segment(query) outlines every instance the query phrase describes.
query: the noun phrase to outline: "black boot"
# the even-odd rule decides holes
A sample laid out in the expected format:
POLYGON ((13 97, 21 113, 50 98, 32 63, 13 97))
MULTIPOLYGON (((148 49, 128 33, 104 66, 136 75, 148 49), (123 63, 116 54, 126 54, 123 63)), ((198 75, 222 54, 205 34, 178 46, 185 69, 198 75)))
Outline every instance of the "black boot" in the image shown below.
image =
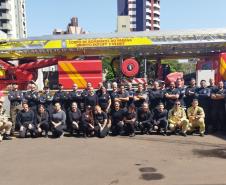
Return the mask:
POLYGON ((12 139, 9 134, 4 134, 3 139, 4 140, 12 140, 12 139))

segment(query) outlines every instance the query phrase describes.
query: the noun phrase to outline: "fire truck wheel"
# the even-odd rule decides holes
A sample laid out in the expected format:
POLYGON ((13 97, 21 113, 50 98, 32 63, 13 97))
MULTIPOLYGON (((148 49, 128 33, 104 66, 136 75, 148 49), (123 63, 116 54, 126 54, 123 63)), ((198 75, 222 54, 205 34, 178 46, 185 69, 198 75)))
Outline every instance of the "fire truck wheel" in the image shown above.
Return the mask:
POLYGON ((128 58, 130 59, 125 59, 127 60, 123 61, 122 66, 122 73, 127 77, 132 77, 136 76, 139 71, 139 63, 134 59, 128 58))

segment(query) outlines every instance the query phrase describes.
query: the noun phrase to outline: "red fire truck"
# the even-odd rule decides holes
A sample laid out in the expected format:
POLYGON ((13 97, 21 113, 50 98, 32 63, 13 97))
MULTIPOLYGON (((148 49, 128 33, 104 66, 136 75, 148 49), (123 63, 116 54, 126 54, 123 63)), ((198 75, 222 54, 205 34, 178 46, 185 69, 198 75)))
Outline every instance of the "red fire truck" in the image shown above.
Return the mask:
POLYGON ((79 88, 84 88, 89 81, 96 87, 103 80, 102 58, 107 57, 112 59, 112 67, 117 73, 116 79, 123 81, 140 82, 145 83, 150 74, 155 78, 163 78, 162 71, 161 59, 180 58, 200 58, 200 62, 197 65, 197 69, 205 70, 207 65, 208 67, 215 70, 215 77, 216 81, 222 80, 226 80, 226 29, 209 29, 207 30, 196 30, 174 31, 164 32, 160 31, 156 32, 141 32, 118 34, 120 33, 101 35, 73 35, 49 36, 32 38, 15 40, 0 40, 0 89, 5 89, 11 82, 17 82, 21 89, 25 89, 29 81, 37 79, 37 70, 41 68, 56 65, 58 69, 54 76, 49 75, 50 79, 55 79, 55 83, 62 83, 67 89, 71 88, 73 83, 78 84, 79 88), (18 61, 18 65, 13 65, 12 62, 14 60, 18 61))

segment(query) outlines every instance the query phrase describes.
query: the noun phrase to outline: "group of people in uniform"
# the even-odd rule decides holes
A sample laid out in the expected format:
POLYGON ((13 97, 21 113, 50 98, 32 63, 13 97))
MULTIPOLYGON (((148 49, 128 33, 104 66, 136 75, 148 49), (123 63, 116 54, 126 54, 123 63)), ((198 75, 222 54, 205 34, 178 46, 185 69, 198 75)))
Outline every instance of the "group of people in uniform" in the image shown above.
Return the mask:
POLYGON ((69 132, 73 136, 91 137, 96 136, 102 138, 108 135, 116 136, 119 135, 127 135, 133 137, 136 133, 145 134, 152 134, 154 133, 164 135, 179 134, 186 137, 188 133, 197 133, 202 136, 210 131, 214 133, 219 131, 226 132, 226 121, 225 117, 226 110, 225 106, 226 92, 222 81, 215 85, 213 79, 210 79, 208 88, 206 81, 202 80, 199 87, 196 86, 196 80, 191 78, 189 86, 185 86, 183 79, 179 78, 174 82, 170 82, 169 86, 165 88, 165 84, 157 80, 153 82, 149 89, 147 85, 139 84, 136 90, 132 87, 132 84, 122 85, 118 85, 115 81, 112 85, 112 90, 108 91, 106 87, 100 82, 99 89, 95 91, 91 83, 87 83, 87 88, 83 90, 79 90, 77 84, 73 85, 72 90, 68 92, 64 90, 63 85, 59 84, 59 89, 54 93, 50 92, 49 87, 45 87, 41 93, 38 92, 35 84, 31 82, 25 92, 20 91, 16 83, 12 84, 12 88, 7 95, 10 102, 10 118, 3 108, 3 101, 0 99, 0 140, 4 139, 8 140, 18 132, 20 138, 33 137, 48 137, 51 131, 51 137, 58 138, 63 136, 65 132, 69 132))

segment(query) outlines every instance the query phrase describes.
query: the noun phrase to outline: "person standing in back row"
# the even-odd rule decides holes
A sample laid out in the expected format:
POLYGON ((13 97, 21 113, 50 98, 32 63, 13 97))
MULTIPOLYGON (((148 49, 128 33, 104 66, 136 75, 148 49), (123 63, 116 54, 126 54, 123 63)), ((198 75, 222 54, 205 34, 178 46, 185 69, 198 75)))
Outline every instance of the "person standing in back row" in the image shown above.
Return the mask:
POLYGON ((37 113, 37 108, 39 101, 39 96, 36 85, 33 83, 31 83, 30 86, 30 90, 29 90, 24 93, 24 98, 27 102, 30 109, 35 113, 37 113))
POLYGON ((224 85, 223 81, 221 81, 218 83, 218 87, 213 90, 212 89, 211 95, 212 105, 211 114, 213 126, 212 132, 214 133, 220 131, 226 132, 226 121, 225 116, 226 114, 225 109, 225 105, 226 89, 224 89, 224 85))
POLYGON ((40 104, 44 105, 46 112, 47 110, 50 115, 53 111, 53 97, 51 93, 50 92, 50 88, 47 86, 45 86, 43 90, 45 91, 40 95, 39 102, 40 104))
POLYGON ((141 84, 138 84, 138 89, 134 94, 134 104, 136 108, 141 108, 143 104, 144 103, 146 102, 147 104, 148 100, 148 94, 143 88, 143 84, 139 83, 141 84))
POLYGON ((184 79, 180 78, 178 78, 176 82, 176 87, 179 92, 179 98, 178 98, 181 104, 181 107, 185 107, 185 100, 184 102, 185 95, 185 91, 186 89, 184 85, 184 79))
POLYGON ((185 103, 186 107, 190 107, 192 104, 193 99, 195 99, 195 95, 197 87, 196 85, 196 81, 193 77, 190 81, 190 85, 186 88, 185 95, 186 95, 185 99, 185 103))
POLYGON ((199 104, 203 109, 205 113, 206 117, 205 115, 206 130, 206 134, 208 134, 209 130, 209 125, 213 123, 211 123, 210 112, 210 98, 211 92, 209 88, 207 88, 206 82, 205 80, 201 80, 200 85, 200 87, 196 89, 196 97, 198 100, 199 104))
POLYGON ((18 84, 14 83, 12 85, 12 89, 13 90, 9 91, 8 98, 10 102, 10 115, 12 122, 12 128, 11 133, 14 134, 16 122, 16 118, 17 114, 22 108, 21 104, 23 99, 23 94, 22 92, 18 90, 18 84))
POLYGON ((115 102, 116 101, 120 102, 121 108, 126 110, 127 108, 127 104, 129 101, 129 93, 125 90, 125 86, 124 85, 120 85, 120 88, 118 92, 118 96, 119 97, 115 98, 115 102))
POLYGON ((179 90, 175 88, 175 82, 170 82, 170 86, 165 92, 165 96, 166 108, 168 111, 172 109, 175 103, 178 99, 180 95, 180 94, 179 90))
POLYGON ((66 111, 68 107, 67 106, 67 102, 68 98, 67 93, 68 92, 64 91, 64 88, 62 84, 59 84, 58 90, 59 91, 55 92, 53 100, 55 104, 56 103, 59 102, 61 106, 61 109, 65 111, 66 111))
POLYGON ((154 88, 150 89, 149 94, 149 106, 150 110, 154 110, 159 104, 164 102, 163 97, 164 99, 164 94, 160 88, 159 86, 159 82, 158 81, 154 81, 153 86, 153 87, 154 88))

